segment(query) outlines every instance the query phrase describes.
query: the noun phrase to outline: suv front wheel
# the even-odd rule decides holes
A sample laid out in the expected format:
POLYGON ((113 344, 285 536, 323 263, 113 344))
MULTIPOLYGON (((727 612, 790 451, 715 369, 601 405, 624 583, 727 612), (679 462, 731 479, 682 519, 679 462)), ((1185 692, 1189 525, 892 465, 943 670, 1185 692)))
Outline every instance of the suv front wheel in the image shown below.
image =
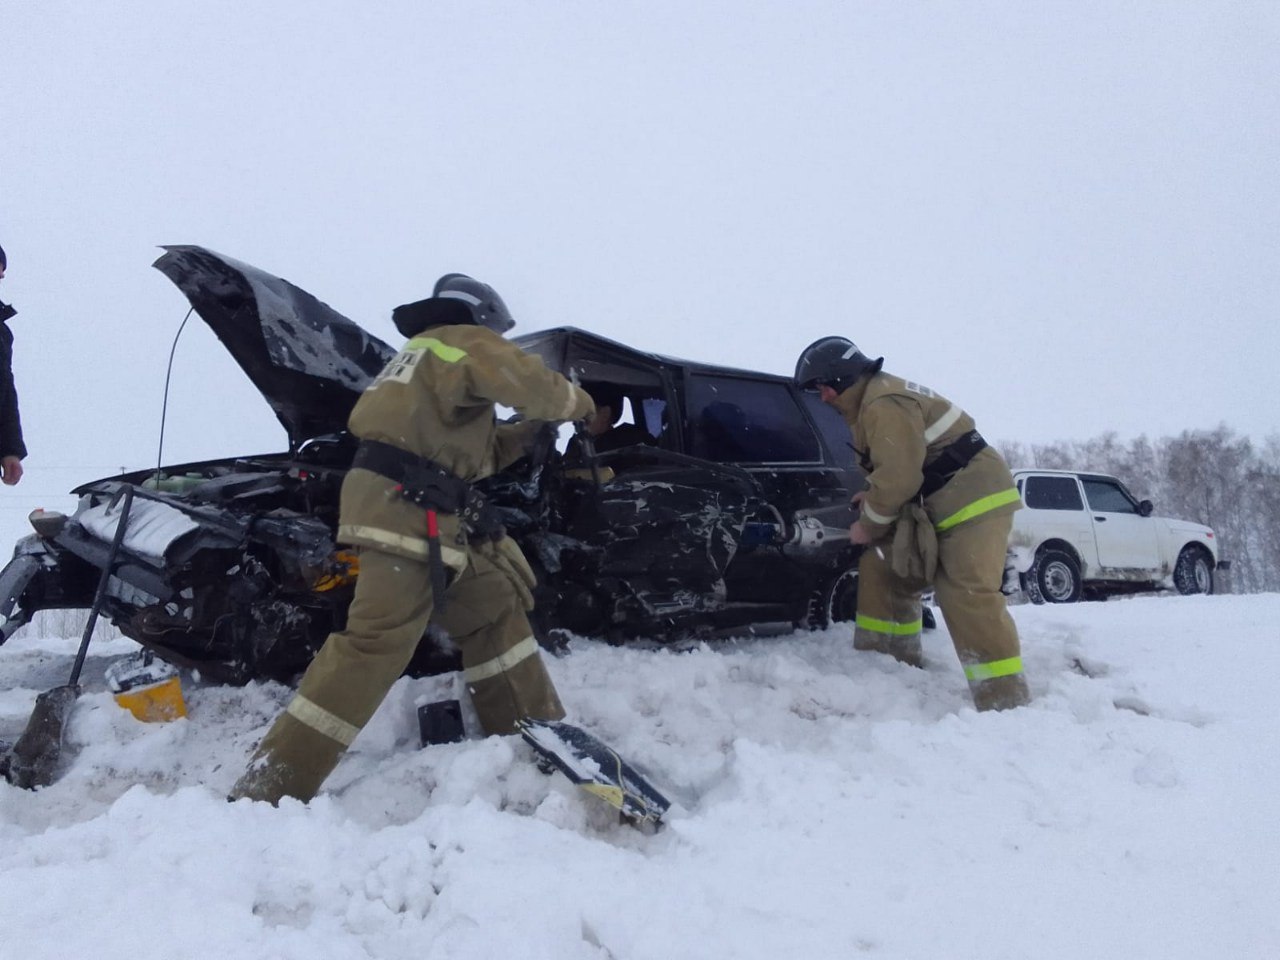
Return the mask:
POLYGON ((851 622, 856 618, 857 600, 858 568, 856 563, 837 572, 834 577, 824 582, 810 599, 806 621, 798 626, 805 626, 811 629, 824 629, 836 623, 851 622))
POLYGON ((1180 552, 1175 568, 1173 577, 1175 586, 1178 592, 1184 595, 1213 593, 1213 573, 1211 561, 1206 551, 1198 547, 1188 546, 1180 552))
POLYGON ((1081 569, 1075 558, 1063 550, 1045 547, 1040 550, 1025 577, 1025 590, 1032 603, 1070 603, 1079 601, 1082 591, 1081 569))

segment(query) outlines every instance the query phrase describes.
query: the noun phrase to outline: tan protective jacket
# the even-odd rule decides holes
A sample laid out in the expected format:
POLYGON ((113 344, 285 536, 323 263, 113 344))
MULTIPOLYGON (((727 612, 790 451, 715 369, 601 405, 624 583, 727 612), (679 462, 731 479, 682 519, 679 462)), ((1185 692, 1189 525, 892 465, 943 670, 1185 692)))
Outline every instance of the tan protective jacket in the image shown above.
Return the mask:
MULTIPOLYGON (((926 387, 882 372, 863 378, 839 395, 834 404, 851 428, 856 449, 864 465, 870 463, 867 479, 869 488, 861 507, 861 522, 877 540, 888 533, 906 506, 918 493, 924 480, 924 466, 933 462, 947 445, 975 428, 974 420, 963 410, 926 387)), ((923 507, 938 534, 980 516, 1014 512, 1022 505, 1011 474, 1002 457, 990 445, 981 451, 944 486, 924 501, 923 507)))
MULTIPOLYGON (((384 442, 437 463, 467 481, 476 481, 499 471, 523 455, 542 421, 579 420, 595 412, 591 396, 523 350, 485 327, 470 325, 434 326, 408 341, 361 396, 349 417, 349 429, 356 437, 384 442), (494 404, 512 407, 526 419, 511 426, 495 422, 494 404)), ((425 509, 401 497, 392 480, 365 469, 351 469, 342 487, 338 540, 420 560, 428 558, 425 509)), ((467 544, 456 515, 440 515, 440 541, 445 564, 460 572, 467 564, 467 544)))

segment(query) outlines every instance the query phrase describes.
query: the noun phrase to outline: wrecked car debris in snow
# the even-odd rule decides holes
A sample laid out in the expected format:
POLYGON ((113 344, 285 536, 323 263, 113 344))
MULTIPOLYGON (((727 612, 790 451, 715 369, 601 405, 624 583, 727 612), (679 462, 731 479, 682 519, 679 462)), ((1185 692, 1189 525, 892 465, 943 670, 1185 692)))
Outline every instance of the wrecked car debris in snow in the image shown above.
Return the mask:
MULTIPOLYGON (((554 432, 546 431, 531 456, 480 484, 539 576, 535 629, 549 646, 558 630, 623 642, 637 638, 666 643, 767 624, 820 626, 854 616, 857 552, 844 534, 854 516, 848 502, 863 483, 843 423, 835 412, 794 389, 788 377, 720 367, 642 352, 581 330, 561 328, 513 338, 555 370, 619 389, 640 442, 596 454, 585 472, 558 451, 554 432)), ((392 348, 289 282, 198 246, 172 246, 154 264, 181 290, 271 405, 289 437, 286 452, 206 461, 128 473, 79 486, 80 506, 71 517, 43 516, 0 574, 0 643, 42 609, 89 607, 115 529, 104 508, 124 487, 134 491, 134 521, 109 579, 101 614, 128 636, 172 664, 200 669, 207 678, 235 683, 257 678, 287 679, 303 669, 331 631, 341 629, 359 570, 358 555, 334 542, 341 482, 354 452, 345 421, 359 394, 394 354, 392 348)), ((431 641, 423 643, 408 672, 420 674, 453 668, 454 653, 431 641)))

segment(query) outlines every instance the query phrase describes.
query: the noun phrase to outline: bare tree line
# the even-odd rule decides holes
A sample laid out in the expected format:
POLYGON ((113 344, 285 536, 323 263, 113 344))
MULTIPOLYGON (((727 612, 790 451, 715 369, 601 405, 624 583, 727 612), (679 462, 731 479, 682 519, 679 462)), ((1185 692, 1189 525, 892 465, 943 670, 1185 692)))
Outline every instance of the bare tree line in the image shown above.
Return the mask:
POLYGON ((1213 430, 1189 430, 1151 442, 1145 435, 1124 444, 1113 431, 1086 441, 1060 441, 1048 444, 1001 443, 997 445, 1011 466, 1098 472, 1117 476, 1140 499, 1152 499, 1156 514, 1211 525, 1218 539, 1220 558, 1231 561, 1231 569, 1216 576, 1217 592, 1244 593, 1280 591, 1280 435, 1271 435, 1260 447, 1222 424, 1213 430))

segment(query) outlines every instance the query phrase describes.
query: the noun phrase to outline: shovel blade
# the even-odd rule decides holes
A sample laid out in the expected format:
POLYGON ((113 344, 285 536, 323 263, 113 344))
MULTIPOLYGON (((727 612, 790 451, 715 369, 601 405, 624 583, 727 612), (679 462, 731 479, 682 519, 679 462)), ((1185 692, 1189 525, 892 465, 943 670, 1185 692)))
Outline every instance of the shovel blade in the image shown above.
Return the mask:
POLYGON ((80 692, 77 685, 64 685, 48 690, 38 696, 27 727, 6 758, 5 776, 11 784, 26 789, 51 785, 60 756, 67 719, 80 692))

